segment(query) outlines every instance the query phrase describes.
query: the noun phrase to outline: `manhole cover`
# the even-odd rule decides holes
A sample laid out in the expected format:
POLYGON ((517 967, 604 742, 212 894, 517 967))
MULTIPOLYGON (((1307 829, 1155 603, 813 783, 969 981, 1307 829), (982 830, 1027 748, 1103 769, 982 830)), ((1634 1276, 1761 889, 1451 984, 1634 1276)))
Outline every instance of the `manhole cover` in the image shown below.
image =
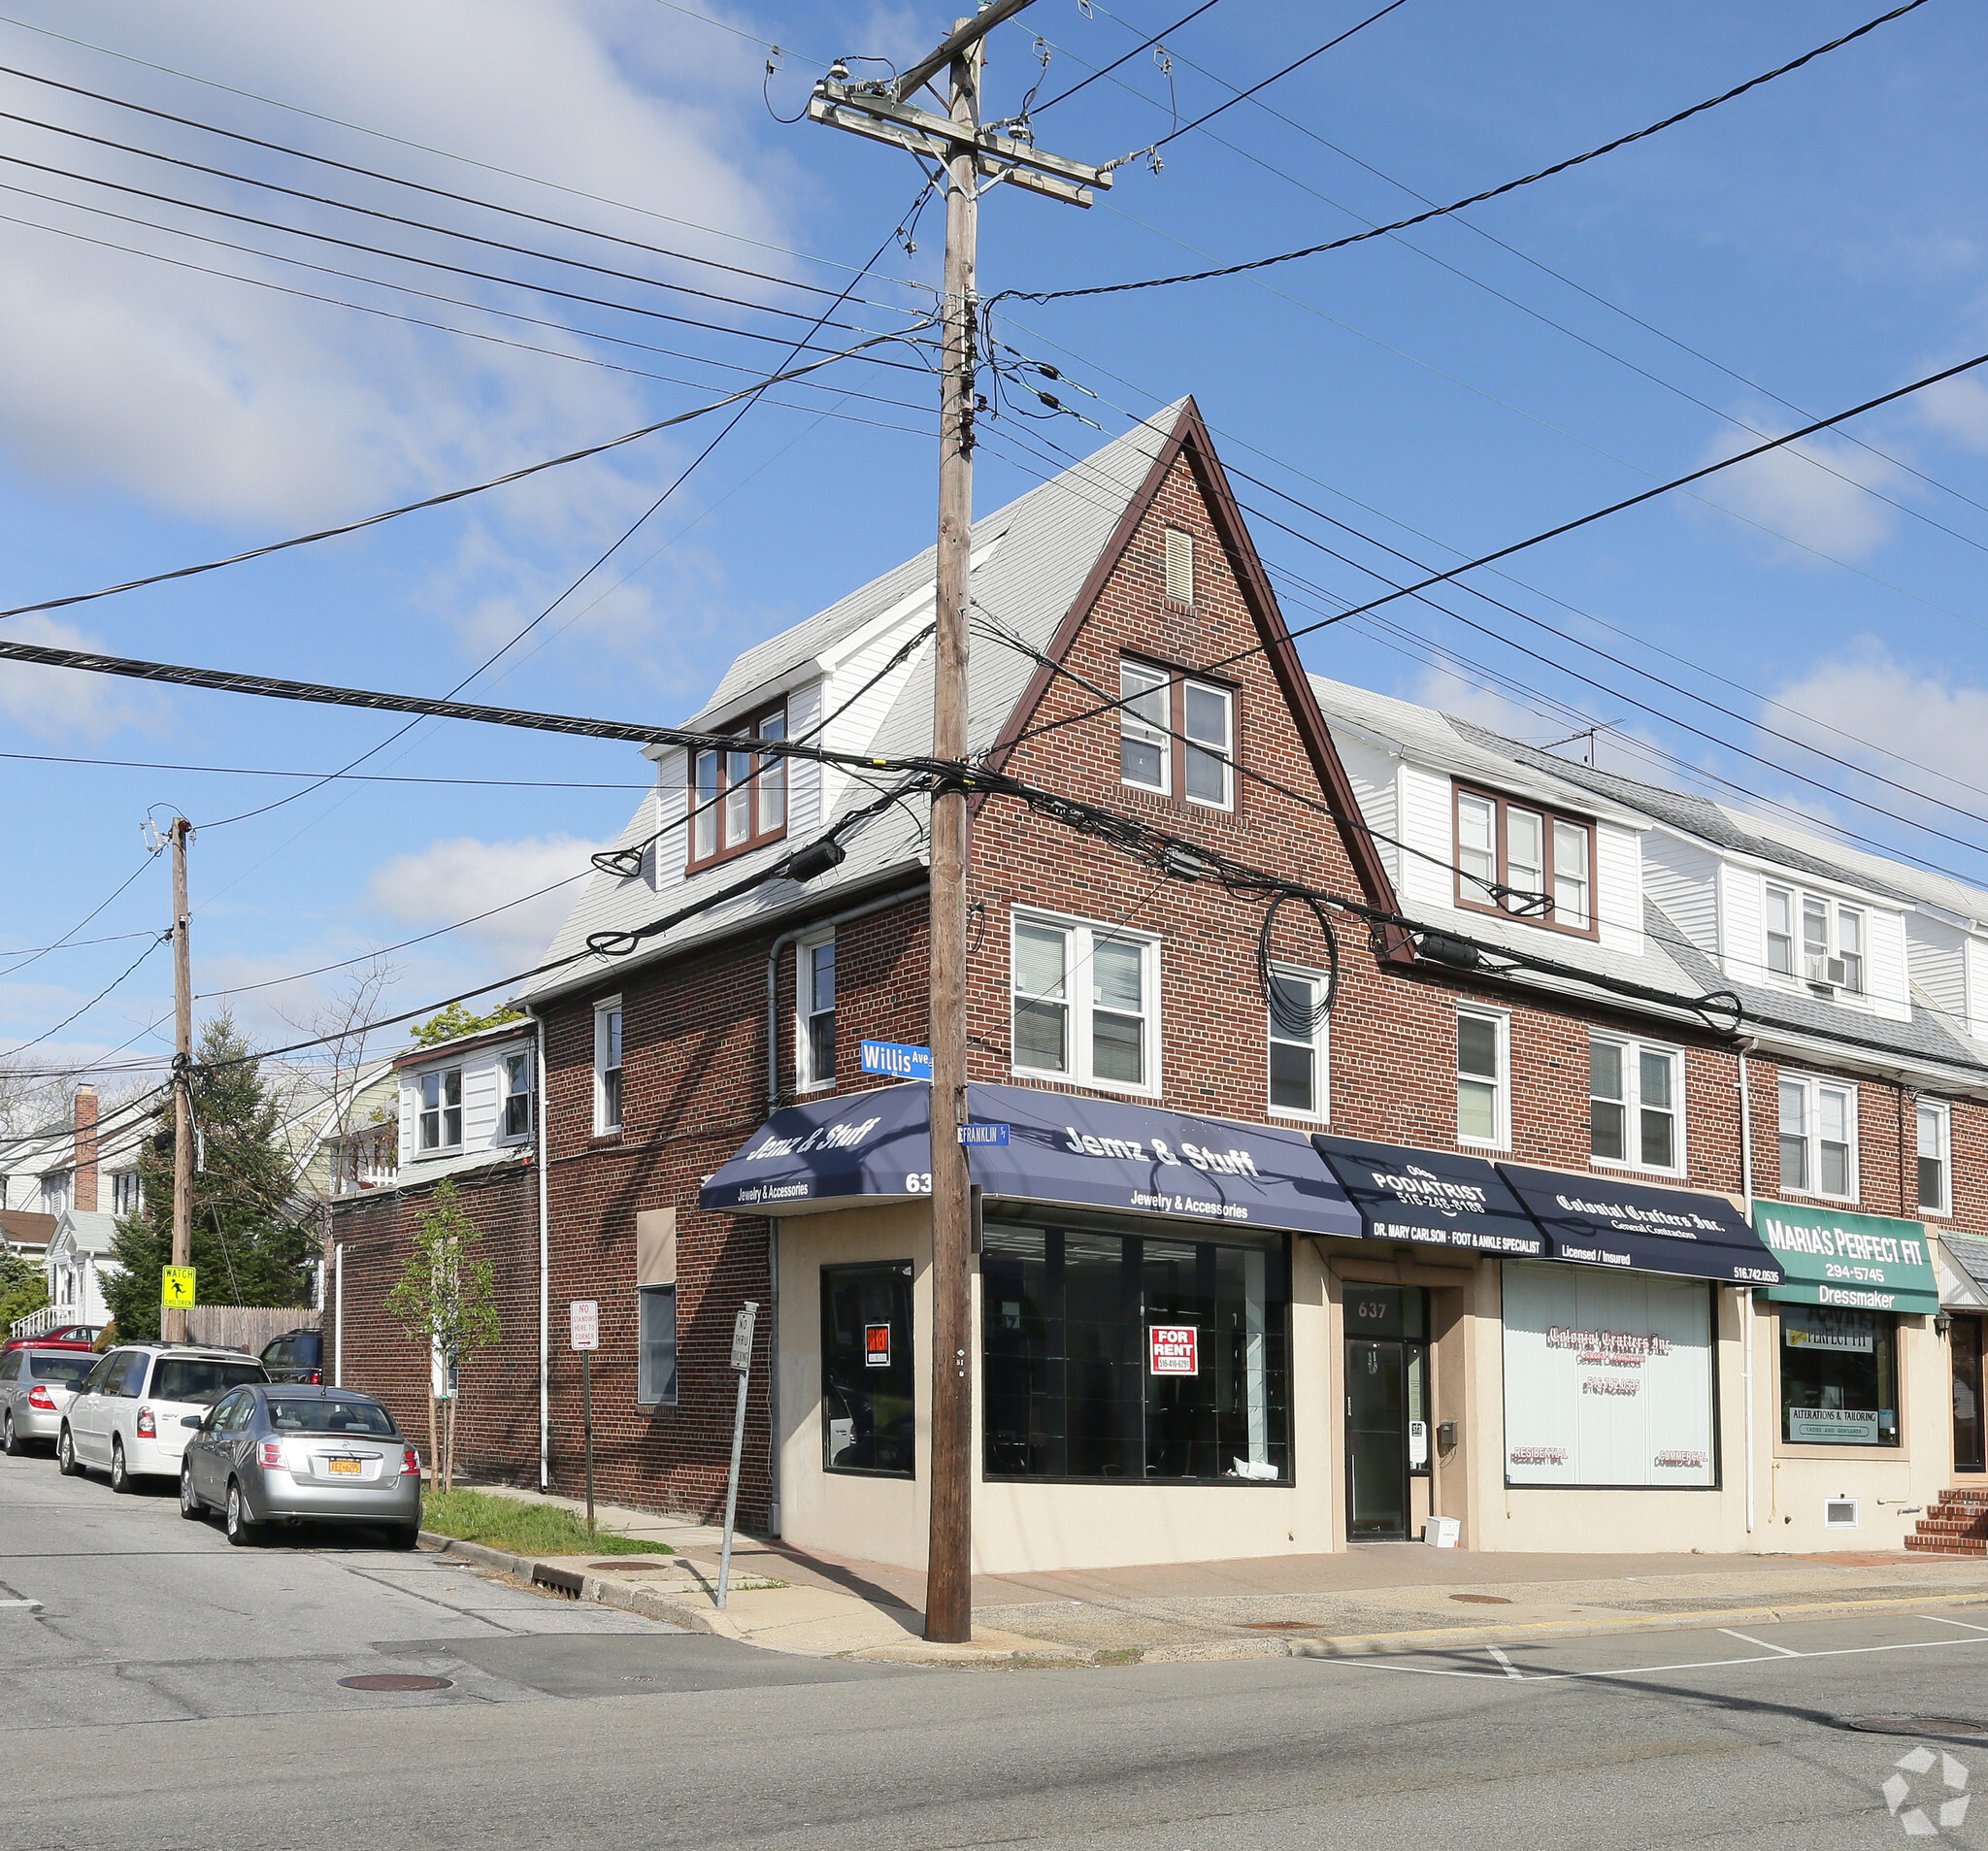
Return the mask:
POLYGON ((337 1680, 342 1687, 368 1692, 422 1692, 452 1688, 451 1680, 433 1675, 379 1673, 351 1676, 337 1680))
POLYGON ((1447 1598, 1454 1602, 1469 1603, 1501 1604, 1508 1604, 1512 1603, 1508 1598, 1473 1594, 1453 1594, 1447 1598))
POLYGON ((1959 1719, 1929 1717, 1871 1717, 1845 1719, 1846 1727, 1860 1732, 1911 1736, 1944 1736, 1977 1740, 1988 1739, 1988 1724, 1959 1719))
POLYGON ((1247 1630, 1286 1631, 1315 1631, 1319 1623, 1294 1620, 1279 1620, 1275 1621, 1244 1623, 1247 1630))

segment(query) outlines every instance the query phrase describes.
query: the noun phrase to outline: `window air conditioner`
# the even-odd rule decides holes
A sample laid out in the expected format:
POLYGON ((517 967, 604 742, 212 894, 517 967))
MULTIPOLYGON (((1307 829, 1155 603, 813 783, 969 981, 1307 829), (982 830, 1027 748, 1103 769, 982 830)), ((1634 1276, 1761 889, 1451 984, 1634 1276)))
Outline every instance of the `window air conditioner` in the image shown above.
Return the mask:
POLYGON ((1841 958, 1807 954, 1805 958, 1805 975, 1807 981, 1839 987, 1844 986, 1847 980, 1846 962, 1841 958))

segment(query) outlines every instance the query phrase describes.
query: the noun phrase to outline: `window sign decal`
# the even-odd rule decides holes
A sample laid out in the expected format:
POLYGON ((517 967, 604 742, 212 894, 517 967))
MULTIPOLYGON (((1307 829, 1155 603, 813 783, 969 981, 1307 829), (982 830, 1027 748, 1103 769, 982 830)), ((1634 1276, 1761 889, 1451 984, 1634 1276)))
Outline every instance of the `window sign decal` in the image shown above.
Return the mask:
POLYGON ((865 1363, 868 1368, 888 1369, 891 1364, 891 1326, 886 1322, 866 1324, 865 1329, 865 1363))
POLYGON ((1198 1327, 1184 1325, 1154 1325, 1149 1328, 1149 1372, 1155 1375, 1198 1376, 1198 1327))

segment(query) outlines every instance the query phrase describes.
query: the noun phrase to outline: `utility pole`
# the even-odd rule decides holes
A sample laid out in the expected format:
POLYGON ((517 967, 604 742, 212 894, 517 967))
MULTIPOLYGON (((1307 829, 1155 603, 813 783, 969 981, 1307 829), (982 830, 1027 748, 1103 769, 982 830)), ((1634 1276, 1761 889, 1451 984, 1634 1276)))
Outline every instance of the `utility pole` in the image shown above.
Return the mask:
MULTIPOLYGON (((191 1100, 192 1011, 186 850, 193 830, 186 817, 175 817, 170 832, 173 853, 173 932, 176 1018, 174 1177, 171 1264, 178 1269, 191 1265, 190 1231, 194 1155, 191 1100)), ((163 1308, 161 1335, 169 1341, 186 1340, 186 1309, 176 1306, 163 1308)))
MULTIPOLYGON (((942 318, 943 350, 936 582, 933 754, 942 761, 962 762, 968 750, 968 643, 977 297, 976 276, 978 195, 1000 180, 1082 207, 1091 204, 1090 186, 1110 186, 1110 175, 980 128, 979 83, 985 34, 1032 0, 989 0, 973 18, 960 19, 940 47, 895 80, 854 86, 839 61, 809 102, 809 117, 944 161, 946 215, 942 318), (907 101, 927 80, 950 68, 949 115, 942 118, 907 101)), ((930 1127, 934 1289, 930 1495, 925 1637, 936 1642, 962 1643, 971 1639, 973 1429, 971 1200, 966 1154, 958 1140, 966 1107, 966 923, 969 843, 966 791, 956 786, 934 793, 931 820, 929 1025, 932 1060, 930 1127)))

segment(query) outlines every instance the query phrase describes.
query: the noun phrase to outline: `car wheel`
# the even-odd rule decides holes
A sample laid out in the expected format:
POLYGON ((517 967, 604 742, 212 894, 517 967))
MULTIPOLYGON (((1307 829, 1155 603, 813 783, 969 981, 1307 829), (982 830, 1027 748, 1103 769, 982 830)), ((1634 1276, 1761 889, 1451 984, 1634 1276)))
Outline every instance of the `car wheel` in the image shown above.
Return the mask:
POLYGON ((227 1492, 224 1518, 225 1534, 230 1544, 240 1547, 254 1546, 260 1539, 261 1527, 250 1519, 238 1482, 231 1479, 227 1492))
POLYGON ((115 1494, 127 1495, 135 1491, 135 1485, 128 1471, 121 1438, 114 1438, 110 1472, 110 1485, 115 1494))
POLYGON ((390 1527, 386 1532, 387 1546, 391 1549, 402 1551, 414 1549, 418 1545, 419 1532, 418 1526, 390 1527))
POLYGON ((60 1430, 57 1446, 58 1471, 65 1475, 81 1475, 83 1469, 76 1456, 71 1430, 65 1422, 60 1430))
POLYGON ((23 1448, 17 1432, 11 1408, 0 1419, 0 1451, 11 1458, 19 1456, 23 1448))
POLYGON ((193 1521, 201 1520, 206 1512, 194 1490, 190 1466, 183 1462, 180 1477, 180 1511, 182 1518, 193 1521))

